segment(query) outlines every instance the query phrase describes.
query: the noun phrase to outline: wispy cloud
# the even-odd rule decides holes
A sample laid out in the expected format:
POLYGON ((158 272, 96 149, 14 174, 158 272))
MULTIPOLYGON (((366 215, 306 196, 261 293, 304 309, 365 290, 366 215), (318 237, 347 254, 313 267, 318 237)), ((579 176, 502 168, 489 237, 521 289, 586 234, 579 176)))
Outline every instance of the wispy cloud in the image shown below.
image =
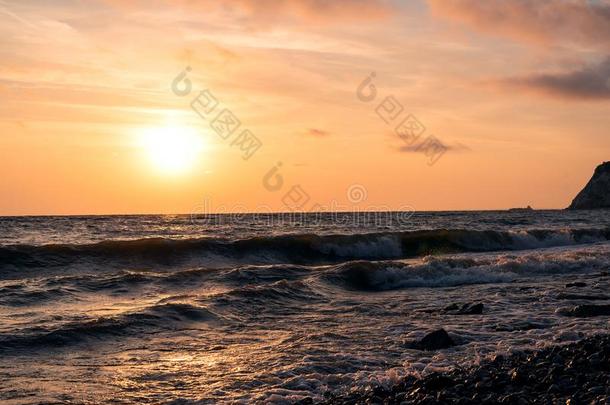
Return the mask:
MULTIPOLYGON (((578 46, 582 50, 595 51, 604 55, 610 53, 610 0, 595 1, 573 0, 490 0, 483 2, 472 0, 427 0, 435 14, 464 24, 477 31, 513 39, 536 47, 554 45, 566 45, 578 46)), ((583 62, 581 67, 568 66, 557 72, 533 72, 525 75, 491 80, 491 83, 502 88, 510 87, 534 92, 549 96, 580 100, 610 100, 610 56, 602 63, 583 62)))
POLYGON ((305 134, 308 136, 317 137, 325 137, 330 136, 330 132, 321 129, 315 128, 311 128, 307 130, 305 134))
POLYGON ((500 80, 497 82, 503 86, 509 86, 534 91, 553 96, 559 96, 574 99, 597 100, 610 100, 610 57, 601 63, 582 67, 582 68, 562 73, 555 73, 533 74, 528 76, 511 78, 500 80))
MULTIPOLYGON (((299 21, 336 24, 344 21, 367 20, 383 18, 389 16, 394 7, 389 0, 344 0, 335 2, 322 0, 235 0, 203 1, 199 2, 188 0, 153 0, 158 5, 162 5, 199 12, 220 10, 227 15, 239 18, 243 23, 245 19, 251 24, 254 20, 266 23, 283 22, 287 18, 299 21)), ((117 0, 104 0, 109 4, 124 8, 139 9, 143 6, 148 6, 150 2, 117 0)))
POLYGON ((389 2, 382 0, 344 0, 340 2, 335 2, 323 0, 224 0, 225 6, 238 8, 252 16, 265 16, 281 14, 295 16, 311 21, 337 21, 337 19, 350 20, 365 20, 387 16, 391 7, 389 2))
POLYGON ((6 15, 23 24, 31 28, 37 28, 36 25, 14 13, 5 7, 3 3, 1 1, 0 3, 0 14, 2 14, 6 15))
MULTIPOLYGON (((463 152, 469 152, 473 149, 465 145, 457 142, 451 145, 444 145, 446 152, 456 152, 454 153, 463 152)), ((422 152, 420 144, 416 144, 412 145, 404 145, 396 148, 396 151, 403 153, 420 153, 422 152)))
POLYGON ((557 42, 568 42, 588 45, 595 44, 610 48, 610 2, 606 0, 595 1, 573 0, 488 0, 484 1, 472 0, 428 0, 432 10, 437 15, 464 23, 474 29, 494 34, 532 42, 544 43, 557 42))

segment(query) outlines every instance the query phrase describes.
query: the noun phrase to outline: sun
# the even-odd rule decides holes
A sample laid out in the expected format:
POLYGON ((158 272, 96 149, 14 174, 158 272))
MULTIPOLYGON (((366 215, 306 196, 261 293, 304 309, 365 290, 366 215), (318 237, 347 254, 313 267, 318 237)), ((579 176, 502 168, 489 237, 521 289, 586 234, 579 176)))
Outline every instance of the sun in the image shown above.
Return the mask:
POLYGON ((141 131, 139 135, 139 140, 140 144, 146 151, 150 161, 157 170, 165 174, 176 174, 183 173, 193 168, 199 158, 204 148, 204 143, 203 136, 192 128, 180 126, 165 126, 167 127, 149 128, 141 131))

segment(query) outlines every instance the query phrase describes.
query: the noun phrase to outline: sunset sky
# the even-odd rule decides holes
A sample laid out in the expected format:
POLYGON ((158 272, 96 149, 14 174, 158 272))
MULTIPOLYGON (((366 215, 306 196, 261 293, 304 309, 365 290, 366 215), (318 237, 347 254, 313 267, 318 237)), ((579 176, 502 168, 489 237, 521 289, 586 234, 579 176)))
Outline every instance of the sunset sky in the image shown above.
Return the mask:
POLYGON ((532 0, 420 0, 406 1, 347 0, 332 2, 317 0, 192 0, 0 1, 0 215, 61 214, 170 213, 201 212, 204 201, 210 211, 286 211, 285 194, 296 184, 309 195, 303 211, 319 206, 332 209, 402 209, 407 206, 419 210, 501 209, 530 205, 536 208, 565 208, 591 176, 595 167, 610 157, 610 1, 532 0), (435 164, 393 132, 398 122, 386 123, 375 110, 390 95, 427 128, 421 140, 433 134, 448 150, 435 164), (225 141, 211 126, 211 121, 226 107, 242 122, 234 134, 225 141), (205 88, 220 102, 207 121, 192 110, 190 103, 205 88), (234 139, 247 128, 263 145, 246 161, 234 139), (357 97, 357 88, 373 72, 377 98, 367 103, 357 97), (189 66, 190 94, 180 95, 172 90, 172 81, 189 66), (263 178, 278 163, 284 186, 276 191, 264 186, 263 178), (356 186, 366 195, 356 202, 347 195, 356 186))

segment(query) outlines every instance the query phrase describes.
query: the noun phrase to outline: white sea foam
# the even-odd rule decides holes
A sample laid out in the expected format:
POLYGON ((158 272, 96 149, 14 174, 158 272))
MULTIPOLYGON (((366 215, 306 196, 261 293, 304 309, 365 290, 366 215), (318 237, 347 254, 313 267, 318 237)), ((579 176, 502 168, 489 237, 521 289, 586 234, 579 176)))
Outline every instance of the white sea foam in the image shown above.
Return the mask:
POLYGON ((472 284, 501 283, 511 282, 523 278, 553 275, 585 273, 603 270, 610 268, 610 243, 600 243, 592 246, 573 246, 512 253, 453 255, 437 257, 429 256, 419 260, 396 262, 350 262, 333 267, 328 273, 335 275, 330 279, 342 281, 356 288, 375 290, 386 290, 402 288, 431 287, 447 287, 472 284))

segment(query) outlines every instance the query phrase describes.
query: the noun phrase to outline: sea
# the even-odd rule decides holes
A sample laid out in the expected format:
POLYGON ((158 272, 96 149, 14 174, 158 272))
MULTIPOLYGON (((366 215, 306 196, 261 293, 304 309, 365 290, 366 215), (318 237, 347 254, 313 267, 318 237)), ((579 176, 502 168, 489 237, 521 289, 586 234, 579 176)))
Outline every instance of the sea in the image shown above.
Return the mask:
POLYGON ((342 393, 393 385, 406 375, 422 375, 477 364, 496 355, 572 342, 594 334, 608 333, 608 317, 579 318, 566 315, 566 308, 583 303, 610 303, 610 211, 523 211, 261 214, 34 217, 0 217, 0 401, 4 404, 60 403, 65 404, 141 404, 294 403, 301 400, 321 401, 330 393, 342 393), (444 350, 424 351, 412 349, 410 343, 442 327, 457 345, 444 350), (446 307, 478 302, 484 305, 482 314, 458 315, 446 307))

